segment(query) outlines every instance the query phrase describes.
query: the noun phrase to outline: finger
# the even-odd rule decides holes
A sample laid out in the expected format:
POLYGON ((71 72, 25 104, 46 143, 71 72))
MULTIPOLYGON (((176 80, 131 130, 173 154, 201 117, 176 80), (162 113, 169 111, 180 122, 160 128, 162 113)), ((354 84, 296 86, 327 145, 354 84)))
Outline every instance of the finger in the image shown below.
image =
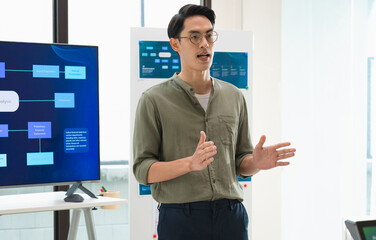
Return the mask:
POLYGON ((198 145, 200 145, 204 143, 206 138, 206 135, 204 131, 201 131, 200 134, 201 135, 200 138, 198 145))
POLYGON ((206 166, 213 162, 214 160, 214 159, 212 156, 211 158, 205 159, 203 162, 206 166))
POLYGON ((263 134, 260 138, 259 142, 256 146, 256 148, 262 148, 264 143, 265 143, 266 139, 266 136, 264 135, 263 134))
POLYGON ((216 148, 218 147, 215 146, 209 146, 211 147, 207 147, 203 149, 200 153, 202 155, 212 152, 216 152, 216 148))
POLYGON ((206 142, 202 143, 204 144, 198 145, 199 149, 204 150, 209 147, 215 146, 214 143, 215 142, 210 141, 206 142))
POLYGON ((213 156, 217 153, 216 150, 212 150, 212 151, 206 153, 202 155, 202 158, 207 159, 213 156))
POLYGON ((276 166, 286 166, 290 164, 290 162, 276 162, 276 166))
POLYGON ((276 161, 280 160, 290 158, 296 155, 293 153, 286 153, 288 154, 283 154, 278 156, 278 160, 276 161))
POLYGON ((284 142, 282 143, 281 143, 274 145, 274 148, 277 149, 288 146, 292 145, 291 144, 290 142, 284 142))
POLYGON ((296 149, 292 148, 288 148, 290 149, 285 149, 279 150, 276 152, 280 155, 281 154, 284 154, 292 152, 296 152, 296 149))

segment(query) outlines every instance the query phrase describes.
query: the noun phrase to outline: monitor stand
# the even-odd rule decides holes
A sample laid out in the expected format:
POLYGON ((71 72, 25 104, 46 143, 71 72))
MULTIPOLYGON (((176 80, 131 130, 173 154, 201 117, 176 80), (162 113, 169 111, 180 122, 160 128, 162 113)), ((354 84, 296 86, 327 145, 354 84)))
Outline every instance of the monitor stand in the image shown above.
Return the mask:
POLYGON ((73 184, 67 191, 66 194, 68 197, 72 195, 73 195, 73 194, 77 189, 81 189, 81 190, 92 198, 98 198, 93 193, 82 185, 82 183, 77 183, 73 184))

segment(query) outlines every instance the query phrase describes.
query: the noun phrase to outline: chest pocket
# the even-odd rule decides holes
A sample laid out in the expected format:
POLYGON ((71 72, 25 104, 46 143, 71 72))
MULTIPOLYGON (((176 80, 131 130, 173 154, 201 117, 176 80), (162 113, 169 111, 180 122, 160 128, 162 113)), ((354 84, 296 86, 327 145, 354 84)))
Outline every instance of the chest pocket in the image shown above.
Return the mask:
POLYGON ((219 117, 218 115, 219 123, 219 129, 220 133, 219 133, 221 140, 224 145, 230 145, 236 142, 237 131, 238 127, 238 119, 232 116, 226 116, 220 115, 219 117))

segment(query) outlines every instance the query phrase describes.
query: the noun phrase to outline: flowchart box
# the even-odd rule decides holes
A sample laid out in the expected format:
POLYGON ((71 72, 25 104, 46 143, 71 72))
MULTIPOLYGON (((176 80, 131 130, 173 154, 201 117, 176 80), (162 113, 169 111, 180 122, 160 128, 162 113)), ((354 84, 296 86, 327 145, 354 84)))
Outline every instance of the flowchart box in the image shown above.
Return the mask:
POLYGON ((46 165, 53 165, 54 163, 54 153, 52 152, 38 152, 34 153, 27 153, 27 166, 46 165))
POLYGON ((8 124, 0 124, 0 137, 8 137, 8 124))
POLYGON ((28 138, 31 139, 38 139, 51 138, 51 122, 28 122, 28 138))
POLYGON ((33 77, 36 78, 59 78, 59 66, 57 65, 33 65, 33 77))
POLYGON ((0 62, 0 78, 5 78, 5 62, 0 62))
POLYGON ((0 112, 14 112, 18 110, 19 106, 19 95, 14 91, 0 91, 0 112))
POLYGON ((0 167, 7 167, 7 154, 0 154, 0 167))
POLYGON ((67 153, 81 153, 88 152, 89 150, 89 142, 88 129, 84 128, 68 128, 64 130, 64 151, 67 153))
POLYGON ((86 79, 86 67, 80 66, 65 66, 65 79, 86 79))
POLYGON ((75 106, 75 94, 73 93, 55 93, 55 108, 74 108, 75 106))

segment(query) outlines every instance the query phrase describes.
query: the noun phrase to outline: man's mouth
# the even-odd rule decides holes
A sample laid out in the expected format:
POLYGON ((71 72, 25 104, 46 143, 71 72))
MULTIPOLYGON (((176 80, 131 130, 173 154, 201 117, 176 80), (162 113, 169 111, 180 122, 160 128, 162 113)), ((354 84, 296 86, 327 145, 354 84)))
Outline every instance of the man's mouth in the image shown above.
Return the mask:
POLYGON ((197 57, 201 59, 205 59, 210 57, 210 54, 209 53, 206 53, 202 54, 198 54, 197 57))

